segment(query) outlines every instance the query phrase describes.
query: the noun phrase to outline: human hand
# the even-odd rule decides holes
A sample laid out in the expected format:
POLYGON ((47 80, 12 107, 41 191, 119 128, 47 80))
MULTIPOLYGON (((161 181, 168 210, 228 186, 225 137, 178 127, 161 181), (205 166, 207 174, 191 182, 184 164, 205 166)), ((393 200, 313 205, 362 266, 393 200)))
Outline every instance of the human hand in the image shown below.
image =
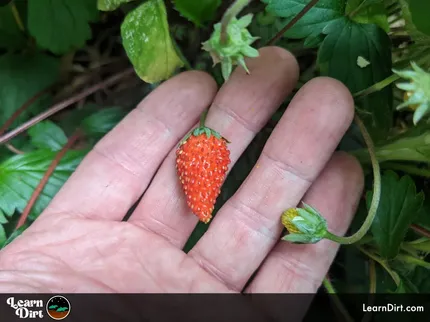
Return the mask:
POLYGON ((331 231, 341 235, 345 233, 362 192, 363 176, 358 162, 344 153, 333 153, 352 120, 354 112, 352 95, 340 82, 327 78, 314 79, 300 89, 271 135, 256 165, 242 186, 217 214, 207 232, 187 255, 182 250, 197 221, 188 208, 176 175, 175 153, 178 142, 195 125, 204 109, 211 105, 205 124, 228 139, 232 162, 230 168, 294 87, 298 77, 298 64, 291 54, 277 47, 262 48, 260 57, 247 62, 251 75, 238 68, 227 83, 218 91, 214 79, 202 72, 185 72, 164 83, 153 92, 92 150, 45 211, 24 233, 0 252, 0 292, 156 292, 241 292, 254 272, 259 271, 244 291, 254 293, 316 292, 338 249, 338 245, 326 239, 316 244, 298 245, 279 241, 282 228, 280 216, 285 209, 297 206, 302 200, 318 209, 327 219, 331 231), (127 222, 121 220, 143 193, 142 199, 127 222))

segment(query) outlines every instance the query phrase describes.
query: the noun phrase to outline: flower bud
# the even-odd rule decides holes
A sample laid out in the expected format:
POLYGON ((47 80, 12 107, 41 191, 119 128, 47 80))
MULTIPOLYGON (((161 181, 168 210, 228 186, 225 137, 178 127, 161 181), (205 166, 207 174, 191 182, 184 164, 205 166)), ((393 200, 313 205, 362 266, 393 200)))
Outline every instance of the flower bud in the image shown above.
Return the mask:
POLYGON ((414 110, 413 122, 416 124, 426 115, 430 112, 430 74, 422 69, 415 63, 411 61, 412 70, 399 71, 393 70, 399 76, 410 80, 410 82, 395 84, 400 89, 406 91, 405 97, 406 99, 404 103, 400 104, 397 108, 397 110, 408 108, 414 110))
POLYGON ((259 53, 258 50, 250 46, 259 37, 253 37, 247 29, 252 21, 252 14, 248 14, 239 19, 233 17, 226 28, 225 42, 221 42, 221 35, 222 27, 221 23, 217 23, 214 27, 214 31, 208 41, 204 42, 202 48, 210 53, 215 65, 221 63, 222 74, 225 80, 228 79, 232 71, 233 65, 241 65, 249 74, 249 71, 245 63, 244 57, 258 57, 259 53))
POLYGON ((315 243, 324 238, 327 232, 327 223, 324 217, 321 216, 318 211, 303 202, 304 208, 290 208, 283 213, 281 217, 281 221, 285 228, 288 230, 289 234, 283 237, 282 240, 298 243, 315 243))

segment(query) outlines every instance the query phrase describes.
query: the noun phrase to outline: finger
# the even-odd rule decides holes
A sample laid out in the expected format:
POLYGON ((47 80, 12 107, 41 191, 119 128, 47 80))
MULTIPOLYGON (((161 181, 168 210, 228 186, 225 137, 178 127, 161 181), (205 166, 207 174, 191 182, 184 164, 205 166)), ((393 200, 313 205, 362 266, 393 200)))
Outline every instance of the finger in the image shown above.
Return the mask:
MULTIPOLYGON (((277 47, 261 48, 259 57, 246 61, 251 74, 247 75, 242 68, 237 68, 229 80, 221 89, 215 99, 207 116, 206 125, 217 131, 231 142, 228 146, 231 153, 230 157, 232 161, 230 169, 255 136, 292 90, 298 77, 298 66, 296 60, 289 52, 277 47)), ((185 197, 176 175, 175 158, 175 148, 166 160, 157 174, 148 190, 130 219, 134 223, 165 237, 177 247, 183 246, 197 223, 197 219, 191 212, 185 201, 185 197)))
MULTIPOLYGON (((254 279, 245 292, 256 293, 270 292, 277 293, 315 293, 318 289, 332 262, 339 248, 339 244, 327 240, 323 240, 315 244, 299 245, 281 241, 271 251, 254 279)), ((306 194, 303 201, 315 208, 327 219, 329 230, 338 235, 344 235, 356 210, 363 188, 363 174, 360 164, 352 157, 344 153, 338 153, 331 160, 325 169, 306 194)))
POLYGON ((93 219, 121 220, 128 210, 144 191, 161 163, 171 149, 196 121, 201 113, 212 101, 217 89, 214 80, 208 75, 202 72, 185 72, 171 79, 160 86, 147 97, 114 129, 101 140, 87 156, 50 205, 44 215, 64 213, 82 216, 93 219))
POLYGON ((269 139, 254 169, 236 193, 220 210, 209 229, 190 253, 204 268, 214 274, 234 290, 241 290, 279 238, 281 230, 280 215, 287 208, 296 206, 330 158, 336 147, 352 121, 354 109, 351 94, 345 86, 336 80, 328 78, 316 78, 305 85, 296 95, 269 139))

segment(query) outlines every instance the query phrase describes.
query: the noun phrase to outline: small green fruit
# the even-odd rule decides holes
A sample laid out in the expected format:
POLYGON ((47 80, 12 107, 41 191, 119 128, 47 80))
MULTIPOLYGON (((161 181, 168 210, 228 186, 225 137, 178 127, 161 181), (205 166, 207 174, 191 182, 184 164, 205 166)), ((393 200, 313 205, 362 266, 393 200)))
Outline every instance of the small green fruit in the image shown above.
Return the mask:
POLYGON ((430 112, 430 74, 422 69, 415 63, 411 61, 412 70, 399 71, 393 70, 397 75, 403 78, 411 80, 408 82, 395 84, 397 87, 407 92, 406 101, 398 106, 396 110, 401 110, 407 108, 414 109, 413 121, 415 125, 426 115, 430 112))

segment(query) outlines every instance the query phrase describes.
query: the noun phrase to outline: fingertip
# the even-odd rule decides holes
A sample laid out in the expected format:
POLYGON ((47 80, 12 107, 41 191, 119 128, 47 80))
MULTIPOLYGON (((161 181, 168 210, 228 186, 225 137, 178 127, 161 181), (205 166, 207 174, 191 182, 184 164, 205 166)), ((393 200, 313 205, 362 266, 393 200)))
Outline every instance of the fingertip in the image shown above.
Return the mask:
POLYGON ((344 151, 339 151, 334 153, 332 157, 314 185, 309 192, 310 197, 315 196, 321 206, 327 214, 329 222, 330 230, 336 234, 343 235, 347 230, 356 211, 362 195, 364 187, 364 174, 361 165, 356 158, 344 151), (318 197, 322 191, 327 191, 325 202, 318 197), (331 214, 337 214, 336 216, 331 214))
POLYGON ((299 66, 298 62, 296 58, 292 53, 285 49, 280 47, 274 46, 267 46, 259 49, 260 56, 252 59, 247 59, 248 67, 252 73, 254 69, 265 68, 275 65, 280 73, 287 73, 290 78, 290 83, 296 83, 299 77, 299 66))
POLYGON ((344 235, 348 228, 358 208, 364 190, 365 178, 363 169, 359 161, 353 156, 343 151, 335 152, 334 158, 336 158, 347 184, 346 191, 349 192, 349 196, 346 196, 348 202, 345 203, 345 209, 344 216, 334 225, 333 230, 336 234, 344 235))
POLYGON ((180 123, 197 121, 201 112, 211 104, 218 90, 215 80, 207 73, 200 71, 185 71, 167 80, 157 87, 138 104, 136 110, 145 113, 150 113, 153 119, 161 121, 170 128, 176 124, 180 123))
POLYGON ((355 157, 348 153, 344 151, 338 151, 332 156, 332 161, 333 165, 337 167, 346 175, 348 175, 352 182, 356 183, 357 190, 362 190, 364 186, 364 174, 363 169, 359 161, 355 157))
POLYGON ((146 100, 153 98, 160 99, 160 98, 177 100, 179 95, 182 97, 187 97, 194 102, 202 99, 211 102, 218 89, 215 80, 208 73, 201 71, 194 70, 192 71, 187 71, 176 75, 167 80, 150 93, 139 105, 143 105, 146 100))
POLYGON ((204 95, 214 97, 218 89, 218 85, 212 76, 206 72, 198 70, 192 70, 183 72, 173 77, 166 82, 170 82, 175 87, 179 86, 183 90, 190 90, 204 96, 204 95))
POLYGON ((351 124, 355 113, 354 104, 354 100, 349 90, 342 82, 330 77, 321 76, 313 79, 304 85, 299 93, 303 95, 310 95, 313 97, 318 99, 318 107, 327 109, 326 113, 330 113, 334 116, 332 121, 338 121, 345 131, 351 124))
POLYGON ((295 56, 289 51, 281 47, 275 46, 266 46, 268 47, 263 47, 259 50, 261 55, 266 59, 272 61, 278 61, 289 64, 291 74, 299 76, 299 65, 297 60, 295 56))

